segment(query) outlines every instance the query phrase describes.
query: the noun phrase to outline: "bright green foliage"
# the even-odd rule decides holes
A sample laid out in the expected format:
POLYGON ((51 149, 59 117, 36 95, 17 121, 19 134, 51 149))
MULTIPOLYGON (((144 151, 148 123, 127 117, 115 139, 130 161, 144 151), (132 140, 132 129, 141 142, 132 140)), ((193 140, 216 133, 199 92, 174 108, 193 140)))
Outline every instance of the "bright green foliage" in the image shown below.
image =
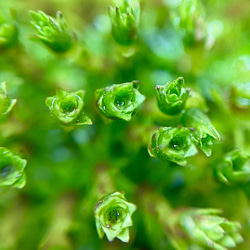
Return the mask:
POLYGON ((209 157, 212 153, 212 148, 213 142, 214 140, 219 141, 221 141, 221 137, 220 135, 214 127, 209 119, 200 109, 196 108, 191 108, 184 113, 182 119, 184 126, 189 127, 193 129, 193 135, 196 142, 202 151, 209 157))
POLYGON ((111 19, 112 25, 112 34, 115 40, 118 44, 126 46, 134 43, 137 37, 139 21, 140 17, 140 6, 138 1, 136 0, 120 0, 120 4, 119 6, 114 8, 114 7, 109 6, 109 15, 111 19))
POLYGON ((235 106, 239 108, 246 109, 250 107, 250 67, 249 69, 250 61, 250 56, 248 55, 244 55, 235 59, 232 67, 234 84, 233 83, 232 90, 232 99, 235 106))
POLYGON ((223 160, 215 166, 217 176, 220 181, 227 184, 236 183, 243 183, 250 180, 250 157, 239 150, 235 150, 226 154, 223 160))
POLYGON ((249 67, 250 61, 250 57, 246 55, 238 57, 235 61, 232 68, 233 72, 234 83, 232 87, 232 95, 233 103, 239 108, 241 108, 246 109, 250 107, 250 80, 249 82, 250 76, 250 71, 249 67))
POLYGON ((98 107, 102 114, 108 118, 115 119, 122 119, 127 121, 131 120, 132 117, 138 107, 142 104, 145 99, 145 96, 141 94, 138 90, 139 89, 139 85, 138 81, 134 81, 126 83, 120 84, 115 84, 111 86, 101 89, 97 89, 95 92, 98 107))
POLYGON ((3 147, 0 147, 0 187, 8 186, 12 186, 17 188, 19 189, 24 187, 26 182, 26 176, 24 172, 24 169, 26 165, 27 161, 14 154, 9 150, 3 147))
POLYGON ((2 82, 0 85, 0 121, 6 118, 6 116, 12 109, 14 105, 15 105, 17 100, 15 99, 11 99, 7 96, 6 83, 7 82, 2 82))
POLYGON ((54 51, 59 53, 68 51, 73 46, 74 42, 73 34, 66 23, 64 18, 61 12, 59 10, 56 14, 56 19, 49 16, 44 13, 45 12, 40 11, 36 12, 30 10, 30 14, 32 18, 32 22, 31 23, 34 29, 36 30, 37 34, 36 36, 41 42, 54 51))
POLYGON ((198 19, 201 19, 203 15, 204 17, 204 10, 202 6, 202 4, 200 0, 181 0, 179 12, 180 16, 180 27, 183 28, 187 29, 189 31, 195 31, 195 28, 200 24, 197 22, 202 21, 198 19))
POLYGON ((191 137, 191 131, 187 128, 179 128, 167 127, 163 127, 156 133, 152 137, 152 141, 149 150, 150 155, 164 161, 172 161, 184 167, 187 163, 186 158, 197 154, 197 150, 191 137))
POLYGON ((221 211, 217 209, 191 209, 183 212, 180 216, 180 225, 187 235, 192 241, 197 243, 203 247, 208 247, 212 249, 221 250, 226 250, 232 247, 236 247, 236 244, 241 243, 243 240, 242 236, 238 232, 241 228, 240 223, 228 221, 227 219, 219 216, 221 211))
POLYGON ((159 109, 164 113, 168 115, 176 115, 178 114, 184 109, 186 101, 189 95, 189 94, 188 90, 184 87, 184 81, 183 77, 180 77, 175 80, 171 82, 167 82, 166 85, 157 85, 156 88, 158 105, 159 109))
POLYGON ((63 125, 79 125, 92 124, 92 121, 85 114, 83 110, 84 104, 83 97, 84 99, 85 92, 82 90, 71 92, 70 93, 63 90, 57 90, 56 96, 46 98, 45 102, 46 106, 50 109, 52 116, 56 119, 63 125))
POLYGON ((132 225, 132 221, 131 216, 135 212, 136 208, 134 204, 127 202, 123 193, 119 192, 114 192, 116 193, 109 194, 105 196, 99 200, 95 207, 95 212, 96 226, 99 237, 102 238, 106 234, 108 241, 112 241, 117 238, 124 242, 129 242, 129 229, 132 225))
POLYGON ((0 50, 3 49, 9 48, 17 44, 18 38, 18 31, 17 27, 13 24, 6 23, 5 19, 1 16, 0 17, 0 50))
POLYGON ((242 83, 237 83, 233 88, 233 100, 236 105, 237 106, 241 108, 246 108, 250 107, 250 82, 240 82, 242 83))
MULTIPOLYGON (((25 172, 27 179, 26 186, 21 189, 13 188, 14 184, 0 188, 0 250, 43 250, 47 249, 74 250, 86 249, 99 250, 119 249, 124 250, 206 250, 214 247, 198 241, 197 234, 192 238, 180 224, 180 215, 192 208, 217 208, 223 210, 227 219, 239 222, 242 226, 240 233, 245 240, 234 249, 249 250, 250 242, 250 182, 248 176, 248 163, 243 160, 250 155, 250 108, 249 101, 250 63, 249 0, 210 1, 200 0, 150 0, 140 1, 140 10, 137 0, 130 1, 114 0, 105 1, 99 0, 60 1, 56 0, 31 1, 1 0, 0 5, 0 14, 6 19, 0 23, 16 26, 18 30, 18 42, 7 48, 0 48, 0 83, 6 81, 8 93, 1 91, 1 98, 11 104, 17 101, 11 112, 4 115, 0 123, 0 146, 18 153, 29 162, 25 172), (116 225, 115 221, 119 221, 121 212, 127 205, 121 202, 121 208, 107 208, 106 215, 102 217, 104 224, 95 225, 95 205, 100 197, 118 190, 125 193, 128 201, 136 204, 138 210, 132 215, 133 225, 119 232, 121 225, 130 226, 131 215, 127 217, 127 223, 116 225), (158 108, 156 86, 165 87, 173 86, 168 101, 173 104, 167 114, 158 108), (115 224, 116 236, 108 225, 115 224), (76 126, 76 124, 87 124, 92 122, 91 126, 76 126), (141 82, 139 89, 133 78, 141 82), (61 11, 67 23, 61 17, 57 10, 61 11), (240 153, 232 153, 236 148, 240 153), (35 11, 30 15, 29 8, 35 11)), ((237 238, 226 223, 222 223, 225 234, 224 241, 229 241, 227 235, 237 238)), ((207 238, 218 244, 212 230, 203 231, 207 238)), ((186 215, 194 225, 198 225, 198 216, 186 215)), ((106 197, 97 212, 105 211, 106 197)), ((3 114, 12 105, 2 105, 3 114)), ((3 176, 9 169, 3 168, 3 176)))
POLYGON ((199 41, 204 39, 206 35, 206 34, 205 11, 201 0, 181 0, 178 7, 174 12, 172 16, 173 20, 173 24, 179 29, 180 29, 184 36, 185 42, 187 42, 187 44, 192 44, 196 41, 199 41))

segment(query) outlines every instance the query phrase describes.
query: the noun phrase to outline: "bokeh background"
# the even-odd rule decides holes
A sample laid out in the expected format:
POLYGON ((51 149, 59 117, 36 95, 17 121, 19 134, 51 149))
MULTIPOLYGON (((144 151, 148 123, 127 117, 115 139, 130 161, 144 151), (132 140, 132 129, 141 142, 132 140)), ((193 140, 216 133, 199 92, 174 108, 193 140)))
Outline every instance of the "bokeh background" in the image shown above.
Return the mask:
MULTIPOLYGON (((108 5, 116 6, 111 0, 48 0, 36 1, 0 0, 0 14, 18 27, 18 44, 9 49, 0 51, 0 81, 7 81, 8 96, 18 100, 7 121, 0 124, 0 145, 8 148, 19 154, 28 161, 26 168, 27 180, 26 186, 20 190, 8 187, 0 189, 0 249, 32 250, 37 249, 75 249, 79 250, 106 249, 173 249, 167 232, 155 214, 150 214, 145 208, 144 199, 148 189, 164 198, 175 211, 184 207, 218 208, 223 210, 223 216, 234 221, 239 221, 242 225, 241 233, 245 241, 236 249, 250 249, 250 202, 250 183, 231 185, 221 184, 214 175, 214 167, 226 152, 237 148, 250 155, 250 14, 250 5, 248 0, 232 0, 224 1, 212 0, 202 1, 202 7, 198 14, 201 25, 188 31, 175 25, 180 1, 166 0, 155 0, 141 1, 141 15, 137 41, 133 46, 126 48, 119 46, 112 37, 110 20, 108 14, 108 5), (147 150, 153 131, 160 126, 177 126, 181 123, 178 117, 166 117, 157 109, 155 87, 183 75, 186 85, 197 93, 198 102, 207 112, 213 124, 223 137, 223 141, 214 145, 212 156, 208 158, 201 152, 188 160, 188 166, 184 168, 171 163, 162 162, 149 156, 147 150), (124 191, 127 200, 137 205, 137 210, 133 216, 134 225, 130 230, 130 244, 122 243, 117 239, 110 244, 106 238, 100 240, 96 232, 94 214, 94 206, 104 189, 114 191, 124 191), (133 80, 140 80, 140 93, 146 96, 146 100, 131 121, 109 121, 100 114, 95 103, 94 90, 116 83, 128 82, 133 80), (31 18, 28 10, 36 11, 41 10, 53 17, 59 9, 77 37, 75 49, 63 55, 58 55, 47 48, 35 38, 35 32, 30 24, 31 18), (92 120, 94 124, 67 129, 60 127, 51 116, 44 102, 46 97, 54 95, 59 87, 68 91, 85 90, 85 112, 92 120)), ((204 249, 191 244, 187 242, 187 249, 204 249)))

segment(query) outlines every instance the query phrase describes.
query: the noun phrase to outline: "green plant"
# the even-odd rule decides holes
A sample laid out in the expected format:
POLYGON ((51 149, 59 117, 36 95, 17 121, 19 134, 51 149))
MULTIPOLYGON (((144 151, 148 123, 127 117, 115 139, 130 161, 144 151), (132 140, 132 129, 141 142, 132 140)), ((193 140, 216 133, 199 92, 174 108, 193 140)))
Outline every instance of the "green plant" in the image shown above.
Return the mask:
POLYGON ((139 2, 136 0, 122 0, 120 1, 119 2, 119 7, 113 7, 109 6, 109 14, 112 24, 112 34, 116 42, 119 44, 126 46, 130 45, 134 43, 137 37, 139 23, 140 17, 140 9, 139 2))
POLYGON ((85 92, 81 90, 75 92, 69 93, 63 90, 57 90, 56 96, 52 97, 48 97, 46 98, 45 103, 50 110, 52 115, 61 123, 64 125, 77 125, 92 124, 91 120, 87 117, 83 111, 84 102, 83 100, 85 92))
POLYGON ((1 172, 0 179, 0 187, 7 186, 11 186, 11 185, 19 189, 24 187, 26 180, 26 176, 24 171, 27 161, 14 154, 10 151, 7 149, 1 146, 0 151, 0 168, 1 172))
POLYGON ((250 243, 249 213, 250 181, 249 161, 250 151, 250 119, 249 70, 250 60, 249 5, 248 0, 212 1, 196 0, 174 1, 170 0, 152 1, 125 0, 109 1, 23 1, 9 0, 0 2, 0 176, 0 249, 68 249, 134 249, 173 250, 196 249, 234 249, 248 250, 250 243))
POLYGON ((116 119, 123 119, 129 121, 132 117, 135 112, 136 108, 145 101, 145 97, 138 91, 139 85, 138 81, 132 81, 134 82, 113 85, 109 87, 102 89, 97 89, 95 93, 97 101, 97 105, 99 109, 107 118, 116 119))
POLYGON ((36 36, 41 42, 51 49, 56 52, 65 52, 69 50, 73 45, 74 41, 73 34, 71 30, 68 27, 61 12, 59 10, 56 15, 56 19, 53 18, 45 14, 45 13, 41 11, 35 12, 30 10, 30 14, 33 20, 31 23, 33 27, 37 32, 38 33, 36 36))
POLYGON ((168 82, 165 86, 156 86, 157 100, 159 109, 164 113, 168 115, 176 115, 178 114, 184 109, 186 101, 188 98, 188 90, 184 88, 184 79, 180 77, 181 78, 178 78, 172 82, 168 82))
POLYGON ((132 225, 132 221, 131 216, 134 212, 136 210, 136 206, 132 203, 128 203, 125 199, 124 194, 119 192, 115 192, 117 193, 109 194, 99 200, 95 207, 95 214, 97 231, 100 238, 102 238, 105 233, 109 241, 113 241, 116 236, 119 239, 124 242, 129 242, 129 229, 132 225))

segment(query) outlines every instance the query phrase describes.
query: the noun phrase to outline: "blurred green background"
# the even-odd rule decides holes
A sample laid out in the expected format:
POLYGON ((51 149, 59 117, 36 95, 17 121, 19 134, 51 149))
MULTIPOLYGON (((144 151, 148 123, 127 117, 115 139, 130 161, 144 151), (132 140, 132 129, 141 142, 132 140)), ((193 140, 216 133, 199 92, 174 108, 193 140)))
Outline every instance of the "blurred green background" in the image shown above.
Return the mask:
MULTIPOLYGON (((199 9, 198 16, 202 24, 189 29, 184 21, 183 27, 176 25, 180 1, 166 0, 141 1, 141 15, 137 41, 131 46, 125 48, 116 44, 112 37, 110 20, 108 14, 108 5, 116 6, 111 0, 81 0, 65 1, 51 0, 35 1, 1 0, 0 5, 0 14, 11 23, 15 24, 18 30, 18 44, 8 49, 0 49, 0 81, 6 81, 8 97, 17 99, 17 103, 7 121, 0 124, 0 145, 20 154, 28 162, 26 167, 27 181, 26 186, 20 190, 7 187, 0 189, 0 250, 67 249, 87 250, 96 249, 175 249, 171 244, 168 233, 154 214, 148 213, 144 203, 145 190, 149 189, 161 196, 176 210, 185 207, 219 208, 224 211, 223 215, 230 220, 239 221, 242 225, 241 233, 245 241, 235 249, 250 249, 250 206, 249 202, 250 192, 249 182, 232 185, 221 184, 214 175, 214 167, 226 152, 238 148, 250 156, 250 14, 250 5, 248 0, 235 0, 223 1, 213 0, 201 1, 203 7, 199 9), (198 97, 189 103, 203 103, 213 124, 223 137, 223 142, 214 144, 212 156, 208 158, 201 152, 189 159, 187 167, 181 167, 172 163, 162 162, 149 156, 147 150, 153 132, 160 126, 177 126, 181 123, 179 117, 169 117, 161 114, 157 107, 155 88, 157 84, 163 84, 180 76, 184 77, 186 86, 196 92, 198 97), (95 227, 94 206, 101 194, 103 186, 109 191, 124 191, 127 200, 137 205, 137 210, 133 216, 134 225, 130 230, 130 244, 122 243, 117 239, 110 244, 106 238, 99 240, 95 227), (146 96, 146 100, 131 121, 109 121, 103 118, 96 107, 94 94, 95 90, 116 83, 128 82, 134 80, 140 80, 140 92, 146 96), (68 53, 59 55, 48 49, 34 37, 29 10, 37 11, 41 10, 53 17, 59 9, 77 37, 75 48, 68 53), (59 87, 68 91, 86 90, 85 111, 94 124, 67 129, 61 127, 53 120, 44 102, 46 97, 54 96, 59 87)), ((188 241, 185 249, 205 249, 192 246, 188 241)))

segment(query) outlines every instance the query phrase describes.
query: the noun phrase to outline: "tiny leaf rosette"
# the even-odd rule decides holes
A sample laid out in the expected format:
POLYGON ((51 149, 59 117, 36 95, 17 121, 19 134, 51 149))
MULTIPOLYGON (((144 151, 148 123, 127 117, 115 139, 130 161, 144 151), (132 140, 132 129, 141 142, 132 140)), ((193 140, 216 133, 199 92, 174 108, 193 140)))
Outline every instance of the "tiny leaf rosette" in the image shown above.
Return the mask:
POLYGON ((83 110, 84 104, 84 98, 85 92, 84 90, 80 90, 73 92, 68 92, 64 90, 61 89, 56 91, 56 96, 51 97, 47 97, 45 101, 46 106, 49 108, 52 115, 57 121, 63 125, 79 125, 92 124, 92 122, 89 117, 86 116, 83 110))
POLYGON ((24 170, 27 163, 28 162, 17 155, 16 155, 9 150, 3 147, 0 147, 0 187, 8 186, 12 186, 17 188, 19 189, 24 187, 26 182, 26 176, 24 170))
POLYGON ((49 16, 42 11, 35 12, 30 10, 30 14, 32 19, 31 24, 37 33, 36 36, 41 42, 55 52, 62 53, 67 51, 72 48, 72 47, 74 43, 74 37, 72 32, 69 28, 61 12, 59 10, 56 14, 56 18, 53 18, 49 16))
POLYGON ((117 43, 124 46, 128 46, 132 44, 133 44, 136 39, 138 34, 138 30, 140 15, 140 6, 138 1, 136 0, 132 0, 133 4, 128 0, 122 0, 120 6, 115 8, 110 6, 108 10, 112 25, 112 33, 113 37, 117 43))
POLYGON ((139 86, 139 81, 133 81, 127 83, 119 84, 115 84, 111 86, 101 89, 97 89, 95 93, 98 107, 102 114, 108 118, 113 119, 122 119, 127 121, 131 120, 132 117, 136 110, 145 100, 145 96, 141 94, 138 90, 139 86))
POLYGON ((250 180, 250 157, 239 150, 233 150, 225 155, 224 159, 216 166, 216 175, 220 181, 226 184, 240 183, 243 182, 243 183, 250 180))
POLYGON ((18 30, 15 24, 7 23, 5 19, 1 16, 0 17, 0 49, 5 49, 10 48, 17 44, 18 40, 18 30))
POLYGON ((160 110, 164 113, 168 115, 176 115, 178 114, 184 109, 186 101, 187 100, 189 95, 189 91, 184 87, 184 81, 183 77, 180 77, 175 80, 171 82, 167 82, 166 85, 156 85, 155 90, 156 88, 158 106, 160 110))
POLYGON ((95 210, 95 214, 96 226, 99 237, 103 238, 104 234, 106 234, 108 241, 112 241, 117 238, 124 242, 129 242, 129 227, 133 225, 131 217, 133 213, 134 213, 136 209, 136 205, 133 204, 126 201, 124 194, 120 192, 114 192, 116 193, 109 194, 105 196, 96 203, 95 210))
POLYGON ((157 158, 164 161, 170 161, 182 166, 185 166, 187 163, 186 158, 197 154, 197 150, 191 137, 191 131, 187 128, 164 127, 159 129, 159 131, 152 136, 152 140, 149 148, 149 152, 150 156, 157 158))
POLYGON ((243 242, 243 238, 238 231, 242 228, 241 227, 240 223, 228 221, 227 219, 219 216, 221 214, 221 210, 217 209, 210 208, 206 209, 190 209, 183 212, 182 213, 179 218, 180 225, 182 229, 187 235, 191 240, 203 247, 209 247, 218 250, 226 250, 232 247, 236 247, 236 244, 243 242))
POLYGON ((201 150, 209 157, 212 153, 212 147, 214 140, 219 141, 223 140, 222 139, 218 131, 215 129, 210 120, 200 109, 196 108, 191 108, 185 112, 182 117, 182 121, 184 126, 188 127, 193 128, 194 132, 193 133, 194 139, 198 145, 201 150))
POLYGON ((6 116, 12 109, 16 103, 18 101, 15 99, 11 99, 7 96, 6 83, 7 82, 2 82, 0 85, 0 121, 4 119, 6 116))

